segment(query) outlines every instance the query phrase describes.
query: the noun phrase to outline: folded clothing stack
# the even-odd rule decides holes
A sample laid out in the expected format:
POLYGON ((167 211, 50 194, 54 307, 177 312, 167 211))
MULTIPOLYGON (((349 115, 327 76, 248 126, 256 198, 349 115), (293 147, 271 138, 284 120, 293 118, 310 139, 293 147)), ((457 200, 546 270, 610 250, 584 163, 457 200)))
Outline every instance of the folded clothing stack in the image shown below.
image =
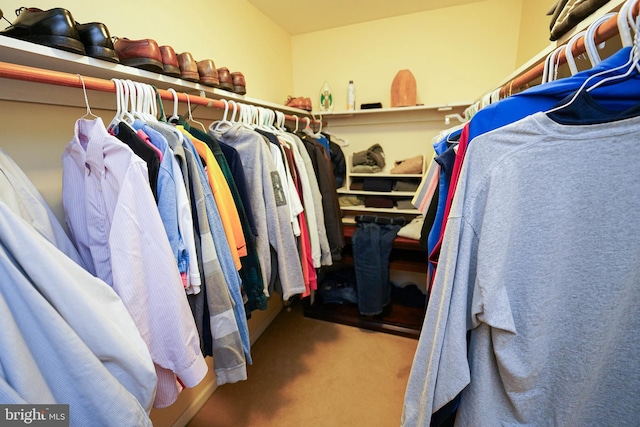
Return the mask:
POLYGON ((354 153, 352 160, 352 173, 372 173, 379 172, 385 167, 385 158, 383 148, 378 144, 374 144, 366 150, 354 153))

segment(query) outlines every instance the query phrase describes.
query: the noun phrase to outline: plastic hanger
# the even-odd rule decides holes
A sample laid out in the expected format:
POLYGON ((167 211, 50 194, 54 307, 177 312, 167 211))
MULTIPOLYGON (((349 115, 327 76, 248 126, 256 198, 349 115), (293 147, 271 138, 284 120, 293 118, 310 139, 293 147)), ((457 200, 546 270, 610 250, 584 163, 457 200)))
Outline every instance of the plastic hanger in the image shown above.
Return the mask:
POLYGON ((297 133, 299 129, 298 130, 299 126, 299 117, 296 115, 292 116, 295 118, 296 126, 295 124, 295 129, 293 133, 297 133))
POLYGON ((224 110, 223 114, 222 119, 216 122, 209 125, 209 131, 218 131, 222 125, 228 126, 232 126, 232 121, 228 120, 229 106, 230 102, 225 99, 222 99, 221 102, 223 102, 224 106, 224 110))
MULTIPOLYGON (((634 40, 634 43, 630 57, 630 63, 626 72, 625 73, 612 76, 604 78, 588 88, 587 89, 588 93, 589 92, 604 84, 618 80, 623 80, 630 76, 634 72, 640 72, 640 33, 636 32, 634 40)), ((640 27, 640 14, 637 19, 636 28, 640 27)))
POLYGON ((633 23, 633 19, 629 19, 629 17, 632 13, 634 7, 638 0, 627 0, 622 6, 618 13, 617 20, 617 25, 623 47, 629 47, 633 45, 633 37, 631 33, 631 27, 633 23))
POLYGON ((172 93, 173 97, 173 112, 172 116, 169 117, 168 121, 171 122, 179 119, 178 112, 178 97, 177 93, 173 88, 169 88, 168 91, 172 93))
MULTIPOLYGON (((629 59, 626 63, 617 67, 599 72, 588 77, 574 94, 569 101, 559 106, 553 108, 545 112, 548 114, 558 111, 571 105, 585 89, 590 91, 608 82, 626 78, 635 70, 640 70, 639 58, 640 60, 639 50, 640 44, 638 31, 636 34, 633 47, 630 54, 629 59), (604 78, 591 86, 588 86, 592 80, 598 77, 606 76, 608 73, 613 75, 604 78), (623 73, 618 75, 617 71, 627 70, 623 73)), ((636 23, 636 29, 640 24, 636 23)), ((640 15, 637 19, 640 20, 640 15)))
POLYGON ((106 130, 110 133, 113 133, 113 131, 121 120, 120 118, 122 111, 122 90, 121 83, 118 79, 112 78, 111 81, 113 81, 115 86, 116 92, 116 111, 115 115, 109 124, 106 130))
POLYGON ((85 85, 84 78, 79 74, 77 74, 82 84, 85 103, 87 111, 86 112, 80 119, 87 119, 89 118, 94 119, 98 119, 98 116, 94 115, 91 111, 89 104, 86 87, 85 85))
POLYGON ((598 27, 603 23, 612 17, 616 16, 616 13, 609 13, 602 16, 592 23, 587 29, 584 38, 586 51, 592 66, 594 66, 600 63, 601 59, 598 53, 598 47, 595 43, 595 33, 598 27))
POLYGON ((573 46, 578 39, 586 34, 586 30, 583 30, 570 38, 565 47, 565 57, 571 73, 571 75, 575 75, 578 71, 575 59, 574 59, 572 51, 573 46))

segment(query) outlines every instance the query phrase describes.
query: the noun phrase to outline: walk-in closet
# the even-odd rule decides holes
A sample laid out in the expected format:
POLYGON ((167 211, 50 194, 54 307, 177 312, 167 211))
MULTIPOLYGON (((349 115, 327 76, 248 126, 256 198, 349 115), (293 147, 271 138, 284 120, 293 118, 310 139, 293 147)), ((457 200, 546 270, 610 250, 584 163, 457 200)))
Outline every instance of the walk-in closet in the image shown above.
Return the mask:
POLYGON ((464 0, 308 3, 263 0, 103 3, 66 1, 0 4, 0 270, 0 425, 205 427, 478 426, 640 426, 640 314, 640 224, 635 218, 640 206, 640 24, 638 0, 464 0))

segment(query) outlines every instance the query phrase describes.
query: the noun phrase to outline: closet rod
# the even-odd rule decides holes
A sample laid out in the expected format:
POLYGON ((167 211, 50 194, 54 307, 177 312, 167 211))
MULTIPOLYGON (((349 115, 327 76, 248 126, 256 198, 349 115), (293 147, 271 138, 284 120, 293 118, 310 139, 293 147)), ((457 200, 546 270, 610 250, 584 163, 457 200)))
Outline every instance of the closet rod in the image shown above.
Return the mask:
MULTIPOLYGON (((82 88, 82 81, 78 75, 9 63, 0 61, 0 78, 4 78, 18 80, 62 86, 82 88)), ((192 104, 214 108, 225 109, 225 104, 220 100, 216 100, 194 95, 189 95, 187 101, 187 95, 179 92, 177 94, 178 101, 186 103, 188 101, 192 104)), ((85 76, 82 76, 86 89, 116 93, 116 87, 114 81, 85 76)), ((160 95, 163 100, 173 101, 174 97, 172 93, 167 90, 162 89, 158 89, 160 95)), ((285 119, 291 121, 301 120, 306 118, 306 116, 300 117, 293 115, 285 114, 285 119)), ((321 122, 310 117, 311 123, 316 124, 321 122)), ((232 103, 228 105, 230 109, 235 108, 232 103)), ((269 107, 263 107, 265 108, 274 109, 269 107)))
MULTIPOLYGON (((534 67, 515 78, 503 86, 500 90, 500 98, 506 97, 526 87, 531 82, 542 77, 544 70, 544 60, 534 67)), ((617 18, 617 14, 601 24, 594 33, 595 43, 597 45, 610 39, 618 34, 617 18)), ((584 39, 585 35, 579 37, 573 45, 571 51, 574 57, 576 57, 586 52, 584 39)), ((561 50, 558 55, 556 62, 560 64, 566 64, 565 50, 561 50)), ((640 8, 640 3, 634 4, 633 16, 636 17, 640 8)))

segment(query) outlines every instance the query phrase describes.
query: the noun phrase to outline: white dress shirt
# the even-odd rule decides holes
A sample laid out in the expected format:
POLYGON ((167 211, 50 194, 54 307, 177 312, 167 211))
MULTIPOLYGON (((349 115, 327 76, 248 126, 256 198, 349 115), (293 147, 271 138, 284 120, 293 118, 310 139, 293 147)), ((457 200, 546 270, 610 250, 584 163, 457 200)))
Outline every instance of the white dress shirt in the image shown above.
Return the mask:
POLYGON ((158 388, 155 406, 168 406, 176 398, 180 387, 175 378, 189 388, 201 382, 207 371, 207 367, 201 352, 199 336, 184 291, 181 279, 149 185, 146 164, 125 145, 107 132, 100 118, 91 121, 81 119, 76 122, 74 138, 68 144, 63 155, 63 202, 67 223, 83 260, 94 267, 97 275, 114 288, 123 301, 148 346, 158 374, 158 388))

